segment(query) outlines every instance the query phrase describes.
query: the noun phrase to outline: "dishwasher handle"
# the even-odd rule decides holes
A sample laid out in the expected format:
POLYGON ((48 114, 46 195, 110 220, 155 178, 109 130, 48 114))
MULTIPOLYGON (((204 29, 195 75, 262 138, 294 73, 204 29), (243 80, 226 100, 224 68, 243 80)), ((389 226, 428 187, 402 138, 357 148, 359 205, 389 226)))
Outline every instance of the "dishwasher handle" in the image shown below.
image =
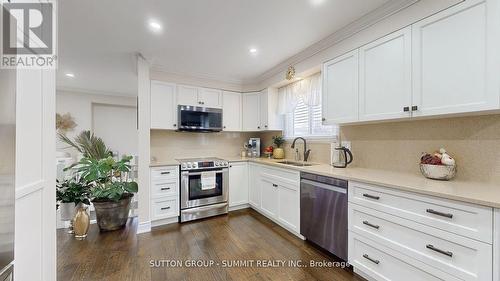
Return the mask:
POLYGON ((345 194, 347 193, 347 189, 345 189, 345 188, 332 185, 328 185, 323 183, 317 182, 311 180, 305 179, 301 179, 301 183, 302 183, 313 186, 313 187, 325 189, 336 192, 340 193, 345 194))

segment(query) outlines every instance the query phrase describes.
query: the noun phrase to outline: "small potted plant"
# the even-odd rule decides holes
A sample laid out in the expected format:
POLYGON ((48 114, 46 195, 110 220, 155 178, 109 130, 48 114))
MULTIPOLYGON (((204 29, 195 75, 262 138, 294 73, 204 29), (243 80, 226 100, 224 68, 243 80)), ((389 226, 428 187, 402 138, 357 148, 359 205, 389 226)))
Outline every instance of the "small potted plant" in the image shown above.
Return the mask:
POLYGON ((285 138, 284 140, 283 136, 275 136, 271 139, 273 139, 273 143, 274 143, 276 147, 273 151, 273 157, 276 159, 284 159, 285 157, 284 149, 280 147, 285 143, 285 138))
POLYGON ((77 209, 82 208, 83 205, 90 205, 89 195, 90 191, 89 187, 82 179, 78 180, 74 178, 67 179, 61 182, 57 180, 56 189, 56 200, 58 203, 58 207, 60 211, 62 221, 70 221, 70 227, 68 233, 73 234, 73 220, 75 216, 77 209))

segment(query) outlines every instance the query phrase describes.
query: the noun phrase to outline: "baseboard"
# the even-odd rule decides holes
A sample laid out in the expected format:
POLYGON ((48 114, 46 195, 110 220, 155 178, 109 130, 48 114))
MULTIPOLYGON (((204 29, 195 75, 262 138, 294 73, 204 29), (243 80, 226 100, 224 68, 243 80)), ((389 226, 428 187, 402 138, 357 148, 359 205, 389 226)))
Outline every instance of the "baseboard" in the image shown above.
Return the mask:
POLYGON ((247 203, 243 204, 233 206, 229 206, 229 211, 234 211, 248 208, 252 207, 247 203))
POLYGON ((174 223, 178 223, 179 221, 179 217, 176 216, 176 217, 169 218, 157 220, 152 221, 150 225, 152 227, 156 227, 160 226, 174 223))
POLYGON ((137 230, 137 234, 146 233, 151 231, 151 221, 145 221, 147 222, 143 222, 139 223, 137 230))
POLYGON ((363 278, 369 281, 375 281, 375 279, 362 271, 353 266, 353 272, 363 278))

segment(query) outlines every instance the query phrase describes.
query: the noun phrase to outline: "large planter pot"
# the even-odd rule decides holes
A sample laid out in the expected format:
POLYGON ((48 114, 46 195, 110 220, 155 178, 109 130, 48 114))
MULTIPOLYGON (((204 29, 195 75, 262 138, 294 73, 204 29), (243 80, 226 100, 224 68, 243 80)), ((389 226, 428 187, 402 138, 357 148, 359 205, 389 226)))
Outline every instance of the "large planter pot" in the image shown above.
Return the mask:
POLYGON ((131 199, 133 196, 133 194, 128 194, 117 202, 113 201, 104 201, 98 200, 92 201, 95 208, 96 213, 96 217, 97 223, 101 231, 111 231, 119 229, 123 227, 126 223, 128 219, 131 199))

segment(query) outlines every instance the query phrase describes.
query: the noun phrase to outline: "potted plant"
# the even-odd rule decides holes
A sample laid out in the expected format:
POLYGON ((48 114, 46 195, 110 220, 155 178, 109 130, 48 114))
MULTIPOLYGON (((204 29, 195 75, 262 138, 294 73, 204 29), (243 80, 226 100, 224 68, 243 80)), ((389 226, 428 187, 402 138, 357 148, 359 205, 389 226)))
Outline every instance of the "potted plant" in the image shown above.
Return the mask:
POLYGON ((117 161, 110 156, 106 158, 98 159, 85 157, 80 160, 75 167, 82 178, 92 186, 90 190, 91 201, 95 207, 97 223, 101 231, 109 231, 121 228, 126 224, 129 213, 131 199, 138 190, 138 184, 130 179, 130 174, 131 168, 130 164, 131 156, 124 156, 121 160, 117 161))
POLYGON ((128 217, 131 199, 138 190, 138 186, 136 182, 131 180, 130 175, 131 168, 130 164, 131 156, 124 156, 121 160, 117 161, 113 159, 111 151, 108 149, 102 140, 94 135, 89 131, 83 131, 73 141, 63 134, 59 134, 60 139, 64 142, 78 150, 84 157, 77 163, 65 169, 67 170, 74 168, 79 176, 90 186, 90 198, 95 208, 97 223, 101 231, 107 231, 119 229, 126 224, 128 217))
POLYGON ((285 138, 284 140, 283 136, 275 136, 271 139, 273 139, 273 143, 277 146, 276 147, 273 152, 273 157, 276 159, 282 159, 285 157, 284 150, 284 149, 280 147, 285 143, 285 138))
POLYGON ((73 234, 73 219, 76 213, 76 209, 81 208, 85 204, 90 206, 89 195, 89 187, 83 180, 74 178, 64 180, 63 182, 57 181, 56 188, 56 200, 58 203, 58 207, 60 211, 62 221, 70 221, 70 225, 68 233, 73 234))

